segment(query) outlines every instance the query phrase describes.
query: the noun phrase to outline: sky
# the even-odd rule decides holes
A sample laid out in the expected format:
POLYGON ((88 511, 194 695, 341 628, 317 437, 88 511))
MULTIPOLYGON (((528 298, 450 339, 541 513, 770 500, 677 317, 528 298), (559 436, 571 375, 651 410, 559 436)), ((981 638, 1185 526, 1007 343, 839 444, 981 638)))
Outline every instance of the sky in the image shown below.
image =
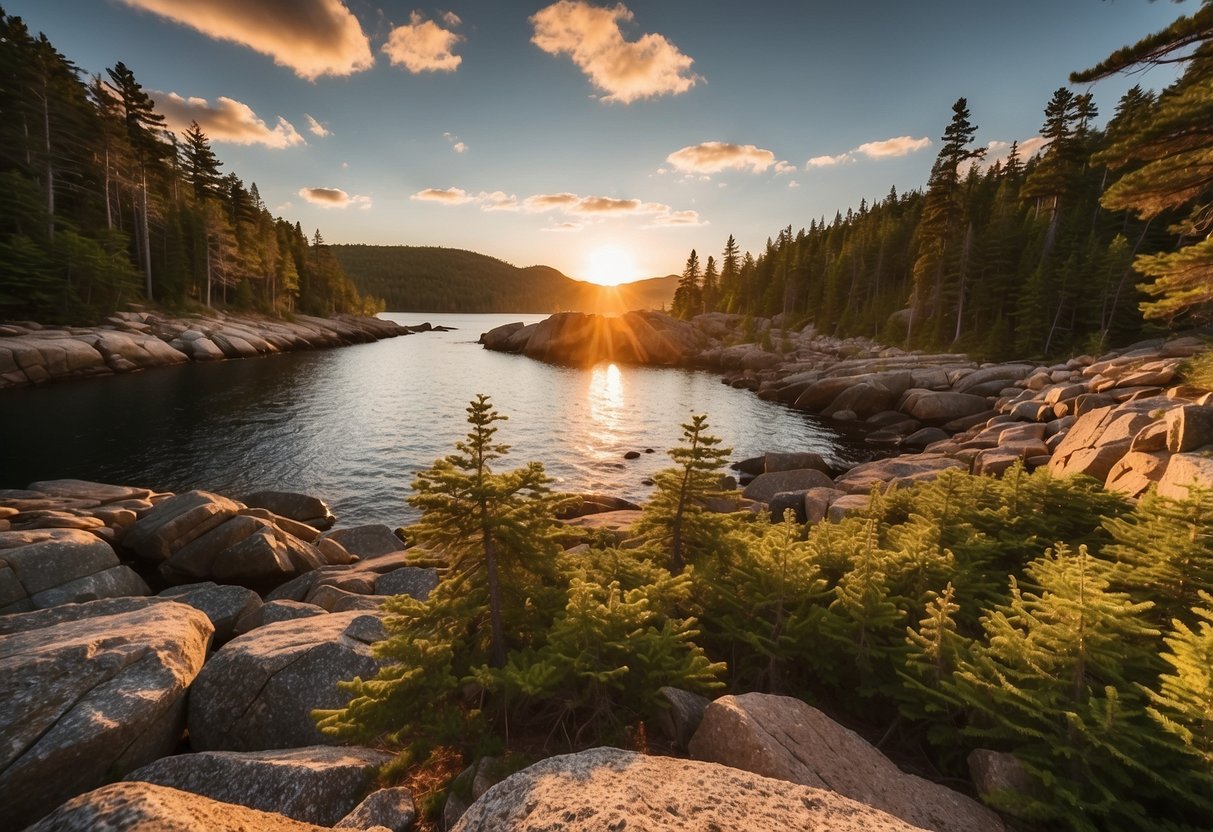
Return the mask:
MULTIPOLYGON (((268 208, 335 243, 437 245, 479 251, 520 266, 548 264, 573 277, 607 283, 680 272, 690 250, 717 256, 731 233, 743 250, 761 252, 767 238, 869 201, 924 186, 955 100, 965 96, 989 160, 1004 154, 1011 140, 1034 149, 1046 101, 1068 76, 1196 8, 1198 4, 1117 0, 805 0, 797 1, 629 0, 625 3, 497 0, 425 6, 375 0, 4 0, 3 5, 91 75, 124 61, 178 130, 197 119, 225 167, 258 188, 268 208)), ((1104 121, 1130 85, 1159 89, 1175 77, 1157 69, 1074 89, 1093 92, 1104 121)))

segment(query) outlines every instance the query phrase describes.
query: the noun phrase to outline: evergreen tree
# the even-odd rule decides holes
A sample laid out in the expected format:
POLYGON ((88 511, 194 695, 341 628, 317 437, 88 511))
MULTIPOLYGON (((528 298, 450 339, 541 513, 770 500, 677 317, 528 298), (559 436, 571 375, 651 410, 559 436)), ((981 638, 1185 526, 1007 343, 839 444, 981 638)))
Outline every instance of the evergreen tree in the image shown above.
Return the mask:
POLYGON ((515 470, 499 474, 492 471, 490 464, 507 453, 509 446, 495 441, 496 423, 507 419, 491 407, 487 396, 479 395, 467 408, 470 430, 465 440, 456 443, 457 452, 436 461, 432 467, 417 474, 409 503, 422 511, 421 520, 409 530, 412 538, 419 544, 444 557, 452 570, 466 576, 486 593, 490 632, 489 658, 496 668, 505 665, 507 648, 506 605, 524 606, 527 593, 519 573, 548 574, 559 548, 555 541, 555 499, 550 495, 549 480, 541 464, 533 462, 515 470))
POLYGON ((728 526, 725 516, 712 510, 706 503, 733 497, 733 493, 722 489, 723 468, 733 449, 718 447, 721 439, 708 433, 707 415, 694 415, 689 423, 683 424, 683 443, 668 452, 677 466, 659 471, 654 477, 656 489, 636 526, 636 531, 667 557, 669 572, 680 574, 688 560, 722 552, 728 526))
POLYGON ((1141 306, 1146 317, 1171 319, 1188 314, 1206 316, 1213 305, 1213 204, 1209 199, 1213 168, 1213 139, 1206 128, 1213 116, 1213 4, 1205 0, 1195 14, 1180 18, 1165 29, 1115 53, 1094 68, 1072 75, 1075 82, 1089 82, 1135 66, 1169 63, 1184 59, 1185 51, 1195 46, 1182 77, 1162 94, 1149 113, 1119 135, 1099 156, 1114 170, 1139 165, 1126 171, 1103 195, 1104 208, 1131 211, 1144 221, 1188 208, 1170 228, 1180 239, 1174 251, 1139 255, 1134 265, 1138 272, 1151 279, 1140 287, 1154 299, 1141 306))
POLYGON ((685 320, 690 318, 702 311, 702 292, 700 283, 701 277, 698 255, 693 249, 689 256, 672 301, 671 311, 674 316, 685 320))

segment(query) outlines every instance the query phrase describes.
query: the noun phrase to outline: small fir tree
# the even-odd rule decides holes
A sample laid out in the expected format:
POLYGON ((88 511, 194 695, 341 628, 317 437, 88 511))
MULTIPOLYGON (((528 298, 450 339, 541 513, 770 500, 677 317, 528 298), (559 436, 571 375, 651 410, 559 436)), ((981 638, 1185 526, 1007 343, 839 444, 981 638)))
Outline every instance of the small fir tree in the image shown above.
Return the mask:
POLYGON ((721 439, 708 433, 707 415, 694 415, 689 423, 683 424, 683 444, 667 452, 677 466, 660 471, 654 478, 656 489, 636 526, 636 531, 651 544, 661 549, 668 559, 671 574, 680 574, 690 556, 722 552, 729 525, 725 516, 709 509, 706 502, 730 497, 734 494, 721 488, 724 466, 733 449, 719 447, 721 439))

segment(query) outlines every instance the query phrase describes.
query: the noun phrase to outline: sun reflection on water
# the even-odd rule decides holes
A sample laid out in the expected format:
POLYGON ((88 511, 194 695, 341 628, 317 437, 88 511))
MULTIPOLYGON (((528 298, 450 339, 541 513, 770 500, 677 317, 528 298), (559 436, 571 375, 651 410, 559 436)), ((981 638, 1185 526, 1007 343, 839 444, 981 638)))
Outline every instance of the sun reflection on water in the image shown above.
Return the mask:
POLYGON ((586 449, 599 459, 616 457, 616 447, 622 438, 621 434, 626 430, 625 405, 625 393, 623 375, 617 364, 597 364, 591 369, 587 393, 589 414, 592 425, 589 438, 594 446, 586 449))

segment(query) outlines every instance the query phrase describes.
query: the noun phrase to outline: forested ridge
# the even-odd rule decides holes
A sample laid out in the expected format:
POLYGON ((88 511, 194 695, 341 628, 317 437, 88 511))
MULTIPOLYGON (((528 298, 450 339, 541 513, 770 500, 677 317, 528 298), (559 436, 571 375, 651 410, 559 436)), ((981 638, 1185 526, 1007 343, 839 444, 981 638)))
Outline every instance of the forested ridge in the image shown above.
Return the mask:
POLYGON ((1212 161, 1207 129, 1213 114, 1213 58, 1208 41, 1213 12, 1207 2, 1194 14, 1138 45, 1121 50, 1097 68, 1073 75, 1073 82, 1089 82, 1137 64, 1188 61, 1177 82, 1157 93, 1134 86, 1120 100, 1103 130, 1096 127, 1098 111, 1091 94, 1058 88, 1043 108, 1043 152, 1025 159, 1013 143, 1008 157, 988 163, 987 150, 974 144, 982 103, 956 100, 925 190, 889 194, 794 231, 792 224, 777 232, 756 255, 741 253, 731 235, 719 258, 690 252, 673 309, 682 317, 715 310, 755 315, 783 315, 837 335, 863 335, 918 348, 964 350, 994 358, 1101 351, 1166 326, 1207 322, 1213 291, 1210 191, 1212 161))
POLYGON ((638 281, 615 288, 575 280, 550 267, 539 265, 520 268, 493 257, 458 249, 422 246, 335 245, 331 247, 338 261, 362 293, 385 299, 386 308, 395 311, 488 313, 497 312, 551 313, 560 311, 613 312, 669 306, 677 277, 673 276, 638 281))
POLYGON ((358 294, 317 231, 308 236, 298 223, 274 217, 262 202, 255 183, 248 186, 233 172, 224 173, 207 137, 195 124, 179 137, 172 133, 130 68, 118 61, 102 75, 87 76, 42 35, 33 36, 20 18, 0 11, 0 317, 31 317, 44 321, 84 322, 133 303, 153 302, 172 309, 223 305, 271 313, 325 314, 376 311, 377 305, 358 294))

